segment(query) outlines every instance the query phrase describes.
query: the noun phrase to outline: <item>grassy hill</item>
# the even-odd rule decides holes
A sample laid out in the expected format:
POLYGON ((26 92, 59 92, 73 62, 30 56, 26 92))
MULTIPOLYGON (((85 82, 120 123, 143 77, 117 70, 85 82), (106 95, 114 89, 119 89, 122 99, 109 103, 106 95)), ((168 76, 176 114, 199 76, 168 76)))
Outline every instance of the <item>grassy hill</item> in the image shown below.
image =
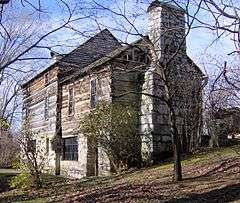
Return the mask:
POLYGON ((170 163, 165 163, 152 167, 117 175, 106 177, 100 177, 86 178, 79 180, 71 180, 58 177, 46 176, 46 187, 38 191, 29 191, 25 192, 14 190, 0 194, 0 202, 34 202, 38 203, 45 202, 66 202, 70 203, 75 202, 106 202, 149 202, 153 203, 158 202, 178 202, 182 203, 191 202, 240 202, 240 144, 232 147, 213 149, 204 149, 204 151, 190 157, 186 157, 183 161, 183 174, 184 180, 178 183, 172 183, 172 171, 173 165, 170 163))

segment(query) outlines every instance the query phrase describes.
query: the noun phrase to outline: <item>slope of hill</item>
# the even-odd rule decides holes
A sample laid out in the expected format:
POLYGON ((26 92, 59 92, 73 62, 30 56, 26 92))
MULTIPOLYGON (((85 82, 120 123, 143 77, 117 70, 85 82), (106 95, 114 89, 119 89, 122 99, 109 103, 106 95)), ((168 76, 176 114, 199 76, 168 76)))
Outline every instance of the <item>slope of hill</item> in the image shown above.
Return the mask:
POLYGON ((177 183, 172 183, 172 169, 173 165, 170 163, 166 163, 156 166, 109 177, 100 177, 86 178, 79 180, 70 180, 62 178, 48 177, 46 186, 43 190, 23 192, 16 190, 11 191, 0 194, 0 202, 60 202, 64 202, 68 203, 75 202, 129 202, 178 202, 182 203, 189 202, 240 202, 240 144, 232 147, 215 149, 204 149, 204 151, 183 160, 183 172, 184 180, 177 183))

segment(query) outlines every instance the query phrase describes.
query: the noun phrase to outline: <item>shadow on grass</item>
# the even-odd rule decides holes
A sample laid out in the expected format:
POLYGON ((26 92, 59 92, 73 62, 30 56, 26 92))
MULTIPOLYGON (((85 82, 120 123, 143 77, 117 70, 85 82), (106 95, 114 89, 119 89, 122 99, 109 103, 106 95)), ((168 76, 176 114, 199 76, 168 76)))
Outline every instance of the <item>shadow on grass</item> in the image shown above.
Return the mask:
MULTIPOLYGON (((204 202, 208 203, 217 202, 226 202, 238 200, 240 199, 240 184, 231 185, 223 188, 210 191, 205 193, 199 194, 190 194, 189 197, 178 199, 173 199, 174 193, 172 194, 169 190, 168 186, 157 183, 158 184, 151 183, 153 184, 136 184, 132 185, 126 184, 120 184, 113 187, 107 187, 86 191, 83 193, 76 194, 65 199, 60 200, 64 203, 79 202, 85 203, 96 202, 102 202, 106 203, 115 202, 162 202, 169 203, 173 202, 180 203, 193 202, 200 203, 204 202)), ((61 202, 59 201, 51 201, 54 202, 61 202)), ((173 188, 176 190, 178 188, 173 188)))
POLYGON ((215 203, 224 202, 230 202, 240 200, 240 184, 234 184, 236 185, 232 185, 224 187, 220 189, 213 190, 205 193, 197 194, 192 194, 188 197, 179 199, 172 199, 168 201, 165 202, 168 203, 186 203, 190 202, 199 203, 212 203, 217 202, 215 203))
MULTIPOLYGON (((181 202, 179 203, 188 202, 226 202, 240 199, 240 184, 226 186, 225 188, 213 190, 202 194, 191 193, 187 193, 187 197, 178 199, 174 199, 174 197, 181 197, 177 192, 183 188, 192 191, 196 185, 188 188, 188 181, 190 182, 195 181, 198 186, 205 183, 209 177, 209 182, 212 181, 210 177, 217 175, 220 177, 227 172, 233 174, 232 168, 240 168, 240 162, 236 159, 226 159, 210 168, 203 165, 200 166, 204 169, 198 177, 195 173, 191 173, 194 177, 185 179, 183 182, 178 185, 167 182, 159 182, 161 179, 172 175, 171 164, 167 163, 128 172, 117 175, 113 175, 105 177, 96 177, 84 178, 80 180, 71 180, 60 177, 48 176, 48 180, 45 181, 46 187, 44 190, 35 192, 30 194, 24 193, 13 193, 6 196, 0 196, 0 202, 8 202, 32 200, 34 202, 35 198, 46 198, 50 196, 53 202, 95 202, 97 201, 106 203, 109 202, 162 202, 181 202), (138 184, 138 178, 145 180, 138 184), (151 175, 152 177, 148 180, 151 175)), ((194 156, 187 159, 187 163, 192 163, 201 160, 201 155, 194 156)), ((226 183, 219 178, 217 184, 220 187, 226 183)), ((215 184, 214 180, 210 185, 215 184)), ((238 169, 236 173, 240 173, 238 169)))
POLYGON ((234 158, 230 159, 224 160, 217 165, 212 168, 213 169, 208 170, 204 173, 200 175, 197 176, 184 179, 185 180, 194 180, 198 179, 215 175, 219 175, 224 174, 226 175, 228 173, 234 174, 235 173, 240 173, 240 162, 239 158, 234 158), (230 170, 234 169, 237 171, 232 171, 230 170))

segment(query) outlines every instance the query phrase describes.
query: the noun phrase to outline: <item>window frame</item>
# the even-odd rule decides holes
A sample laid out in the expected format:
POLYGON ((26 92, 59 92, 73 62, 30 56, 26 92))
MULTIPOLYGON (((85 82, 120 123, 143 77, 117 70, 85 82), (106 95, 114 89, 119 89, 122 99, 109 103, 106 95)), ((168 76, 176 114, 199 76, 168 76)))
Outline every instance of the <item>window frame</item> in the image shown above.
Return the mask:
POLYGON ((97 105, 98 100, 97 85, 97 78, 94 78, 90 80, 90 107, 91 109, 95 109, 97 105), (94 86, 95 91, 93 95, 93 88, 92 83, 95 82, 95 88, 94 86), (93 97, 95 98, 94 100, 94 104, 93 101, 93 97))
POLYGON ((68 91, 68 115, 71 116, 75 114, 75 90, 73 86, 69 86, 68 91), (72 90, 72 96, 70 99, 70 90, 72 90))
POLYGON ((46 138, 46 154, 49 155, 50 147, 50 139, 48 138, 46 138))
POLYGON ((33 154, 36 154, 37 150, 37 143, 36 139, 32 139, 28 141, 27 146, 27 152, 29 152, 33 154))
POLYGON ((78 155, 79 150, 78 149, 79 144, 78 141, 78 137, 76 136, 72 136, 74 137, 69 137, 63 138, 63 144, 62 157, 62 161, 78 161, 79 156, 78 155), (69 142, 66 146, 66 142, 68 139, 70 143, 69 142), (67 148, 69 149, 66 149, 67 148))
POLYGON ((49 106, 50 102, 49 99, 49 95, 47 95, 44 100, 44 118, 46 121, 49 120, 50 115, 49 114, 49 108, 50 104, 49 106))
POLYGON ((46 72, 44 75, 44 82, 45 86, 49 84, 50 81, 49 72, 46 72))

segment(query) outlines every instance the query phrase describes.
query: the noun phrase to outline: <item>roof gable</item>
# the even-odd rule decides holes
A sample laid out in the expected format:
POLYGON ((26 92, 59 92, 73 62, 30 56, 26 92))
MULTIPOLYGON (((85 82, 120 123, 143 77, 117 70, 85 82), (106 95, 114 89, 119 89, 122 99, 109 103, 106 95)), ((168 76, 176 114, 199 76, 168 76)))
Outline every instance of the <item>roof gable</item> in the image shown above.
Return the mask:
POLYGON ((105 56, 114 50, 119 48, 121 45, 116 38, 112 35, 110 31, 106 29, 104 29, 104 30, 97 34, 91 38, 74 50, 68 54, 63 57, 60 61, 61 62, 68 63, 73 65, 77 65, 79 69, 81 69, 89 65, 95 61, 105 56))
POLYGON ((41 72, 22 85, 23 88, 28 84, 35 80, 36 79, 41 76, 51 68, 53 68, 56 64, 61 65, 62 62, 61 70, 65 69, 64 70, 64 72, 70 72, 71 73, 73 66, 75 69, 82 69, 87 66, 103 57, 122 46, 118 41, 112 34, 108 29, 105 29, 100 32, 82 44, 80 46, 69 53, 65 55, 59 60, 50 66, 45 69, 41 72))

